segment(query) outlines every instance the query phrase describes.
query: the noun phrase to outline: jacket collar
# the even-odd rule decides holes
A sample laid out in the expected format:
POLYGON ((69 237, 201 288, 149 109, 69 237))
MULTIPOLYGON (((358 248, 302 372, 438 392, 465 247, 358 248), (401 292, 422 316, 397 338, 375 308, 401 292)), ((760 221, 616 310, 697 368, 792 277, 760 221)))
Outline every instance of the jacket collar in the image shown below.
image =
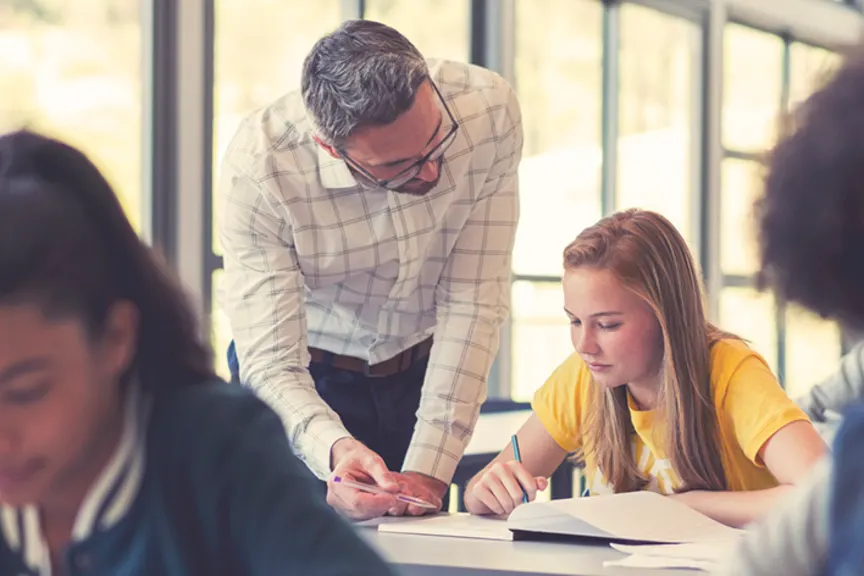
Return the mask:
MULTIPOLYGON (((124 405, 124 421, 120 440, 114 453, 84 498, 76 516, 71 539, 73 544, 86 540, 95 533, 110 529, 125 516, 131 507, 140 489, 145 469, 145 443, 147 423, 151 401, 142 394, 137 384, 128 388, 124 405)), ((42 534, 38 509, 34 504, 18 508, 0 505, 0 532, 11 550, 20 554, 25 564, 41 576, 50 576, 50 555, 42 534)))

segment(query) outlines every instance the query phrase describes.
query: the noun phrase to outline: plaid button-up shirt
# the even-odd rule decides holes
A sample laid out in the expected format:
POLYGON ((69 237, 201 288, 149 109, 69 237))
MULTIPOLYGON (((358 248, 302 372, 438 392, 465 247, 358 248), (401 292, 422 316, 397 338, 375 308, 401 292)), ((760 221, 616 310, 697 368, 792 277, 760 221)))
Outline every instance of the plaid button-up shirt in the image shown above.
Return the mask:
POLYGON ((479 67, 447 61, 430 61, 430 73, 459 126, 456 138, 444 156, 439 184, 423 197, 360 187, 343 161, 329 156, 312 139, 313 129, 298 92, 292 92, 245 119, 225 154, 218 191, 222 204, 221 233, 225 266, 223 306, 230 320, 244 383, 251 385, 280 415, 296 452, 320 478, 330 473, 330 449, 336 440, 350 435, 335 412, 318 396, 308 369, 310 346, 379 363, 434 335, 416 426, 403 467, 449 482, 468 442, 486 394, 486 380, 499 344, 499 329, 508 312, 511 254, 519 212, 517 174, 523 142, 520 111, 514 91, 499 75, 479 67))

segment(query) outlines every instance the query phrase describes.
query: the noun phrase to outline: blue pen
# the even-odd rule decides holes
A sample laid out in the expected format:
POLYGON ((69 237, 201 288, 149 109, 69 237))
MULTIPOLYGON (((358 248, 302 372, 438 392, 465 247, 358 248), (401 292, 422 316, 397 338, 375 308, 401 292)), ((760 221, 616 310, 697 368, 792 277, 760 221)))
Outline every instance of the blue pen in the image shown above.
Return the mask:
MULTIPOLYGON (((515 433, 511 438, 511 442, 516 462, 522 463, 518 442, 517 436, 515 433)), ((523 495, 522 499, 523 503, 528 503, 529 501, 527 493, 523 486, 522 491, 523 495)))

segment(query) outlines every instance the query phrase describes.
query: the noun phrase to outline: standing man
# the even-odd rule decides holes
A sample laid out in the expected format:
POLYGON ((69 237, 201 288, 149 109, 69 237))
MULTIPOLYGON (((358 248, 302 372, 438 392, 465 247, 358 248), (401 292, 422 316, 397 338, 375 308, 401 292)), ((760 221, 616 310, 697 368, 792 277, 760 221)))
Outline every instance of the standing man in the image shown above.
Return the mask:
POLYGON ((447 61, 427 61, 401 33, 378 22, 352 20, 316 43, 304 64, 301 91, 290 93, 244 120, 225 155, 219 192, 223 206, 221 229, 225 268, 225 307, 235 339, 228 355, 234 378, 252 387, 280 414, 295 451, 320 478, 329 478, 327 502, 354 519, 427 512, 386 495, 371 495, 333 482, 332 476, 368 482, 440 504, 475 426, 508 307, 511 255, 518 216, 517 171, 522 149, 521 115, 514 91, 499 75, 479 67, 447 61))

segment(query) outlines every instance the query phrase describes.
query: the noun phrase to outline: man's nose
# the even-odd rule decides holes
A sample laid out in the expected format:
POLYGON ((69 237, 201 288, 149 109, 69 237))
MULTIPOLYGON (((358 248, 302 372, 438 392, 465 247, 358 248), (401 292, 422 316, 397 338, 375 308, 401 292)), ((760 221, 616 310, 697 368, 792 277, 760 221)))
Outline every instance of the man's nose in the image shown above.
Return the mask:
POLYGON ((428 182, 434 182, 438 178, 439 170, 439 161, 437 160, 428 160, 422 165, 417 177, 419 179, 428 182))

